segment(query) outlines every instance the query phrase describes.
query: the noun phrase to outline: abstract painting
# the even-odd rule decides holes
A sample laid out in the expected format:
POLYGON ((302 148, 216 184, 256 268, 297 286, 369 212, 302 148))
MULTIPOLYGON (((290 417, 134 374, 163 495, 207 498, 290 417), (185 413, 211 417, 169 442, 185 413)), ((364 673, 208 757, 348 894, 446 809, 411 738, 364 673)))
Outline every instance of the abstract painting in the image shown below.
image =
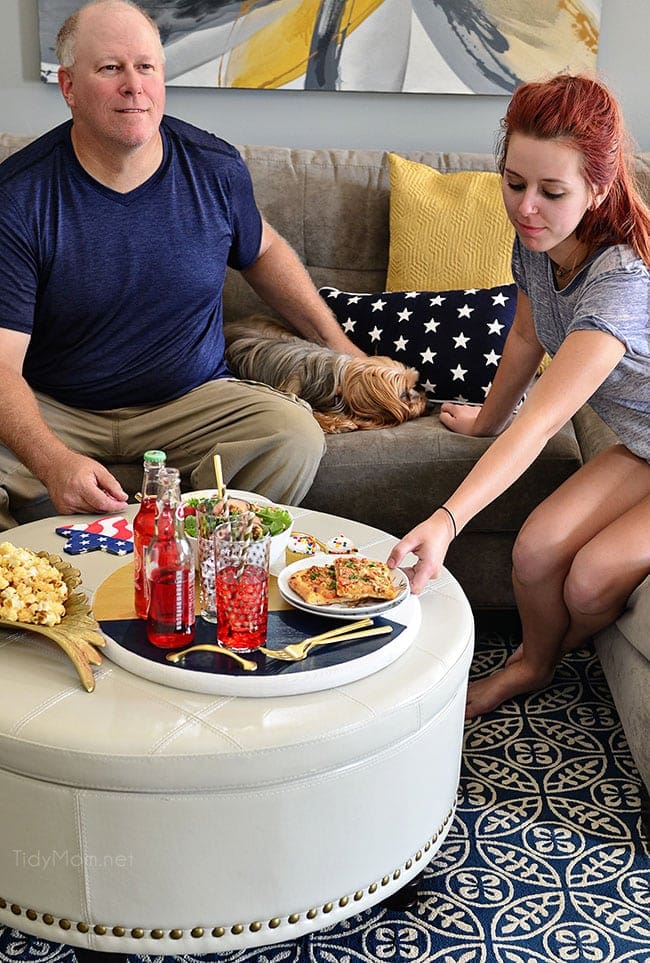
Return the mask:
MULTIPOLYGON (((602 0, 366 0, 142 0, 141 4, 157 22, 166 52, 166 78, 169 85, 236 88, 477 94, 508 94, 521 82, 536 79, 564 70, 594 72, 596 65, 602 0)), ((56 82, 55 32, 67 15, 80 5, 81 0, 39 0, 42 80, 56 82)))

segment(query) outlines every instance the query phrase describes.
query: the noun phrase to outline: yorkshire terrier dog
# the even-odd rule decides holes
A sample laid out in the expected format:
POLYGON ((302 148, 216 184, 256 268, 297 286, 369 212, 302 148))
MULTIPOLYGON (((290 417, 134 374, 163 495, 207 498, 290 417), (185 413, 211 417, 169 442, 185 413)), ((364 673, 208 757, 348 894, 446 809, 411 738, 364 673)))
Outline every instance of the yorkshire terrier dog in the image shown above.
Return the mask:
POLYGON ((355 358, 303 339, 269 318, 261 315, 255 315, 236 321, 227 322, 224 326, 227 348, 226 357, 233 372, 242 379, 257 381, 299 396, 311 405, 315 417, 325 432, 330 433, 395 426, 422 415, 426 409, 426 396, 416 388, 419 372, 387 357, 355 358))

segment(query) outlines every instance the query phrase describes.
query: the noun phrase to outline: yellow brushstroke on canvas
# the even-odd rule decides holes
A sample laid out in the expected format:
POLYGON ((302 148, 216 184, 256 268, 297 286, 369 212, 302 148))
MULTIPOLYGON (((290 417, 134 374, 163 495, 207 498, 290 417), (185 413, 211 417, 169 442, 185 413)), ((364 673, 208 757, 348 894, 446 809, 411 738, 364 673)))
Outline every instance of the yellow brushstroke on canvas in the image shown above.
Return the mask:
MULTIPOLYGON (((278 14, 273 23, 266 25, 245 42, 230 52, 224 74, 219 80, 221 86, 253 88, 270 88, 282 86, 302 76, 306 71, 312 34, 316 17, 321 5, 321 0, 303 0, 297 3, 278 3, 278 14)), ((383 0, 344 0, 341 20, 345 34, 349 34, 380 6, 383 0)), ((252 9, 256 5, 252 1, 248 6, 252 9)))
POLYGON ((528 0, 482 0, 481 6, 488 20, 494 24, 508 41, 509 48, 499 59, 524 81, 537 80, 565 70, 590 73, 595 70, 600 23, 580 0, 561 0, 532 3, 528 0))

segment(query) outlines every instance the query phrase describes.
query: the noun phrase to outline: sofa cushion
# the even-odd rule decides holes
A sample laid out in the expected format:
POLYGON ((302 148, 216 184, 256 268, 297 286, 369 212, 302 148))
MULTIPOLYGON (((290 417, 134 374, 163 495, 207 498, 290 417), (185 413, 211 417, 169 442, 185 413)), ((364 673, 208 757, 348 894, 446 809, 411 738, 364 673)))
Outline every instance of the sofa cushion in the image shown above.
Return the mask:
POLYGON ((427 165, 415 163, 391 152, 389 156, 390 174, 390 242, 387 290, 487 287, 512 282, 511 259, 514 231, 506 215, 501 194, 501 179, 499 173, 484 171, 465 171, 444 175, 427 165))
POLYGON ((431 402, 455 401, 482 404, 500 360, 505 340, 513 321, 516 307, 516 286, 512 284, 492 288, 443 291, 384 292, 375 294, 343 292, 334 287, 322 287, 319 292, 326 301, 351 340, 369 355, 386 355, 420 371, 420 382, 431 402))
POLYGON ((637 588, 630 597, 627 608, 617 621, 617 626, 625 637, 646 659, 650 660, 650 575, 637 588))

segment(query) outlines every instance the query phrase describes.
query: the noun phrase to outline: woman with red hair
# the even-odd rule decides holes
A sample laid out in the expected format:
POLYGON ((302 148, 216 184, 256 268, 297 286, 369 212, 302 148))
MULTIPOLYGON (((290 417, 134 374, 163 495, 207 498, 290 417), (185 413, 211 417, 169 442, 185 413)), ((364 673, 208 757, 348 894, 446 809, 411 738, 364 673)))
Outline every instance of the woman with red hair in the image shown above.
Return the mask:
POLYGON ((450 542, 465 524, 512 484, 534 460, 550 437, 587 401, 617 435, 618 442, 589 461, 534 510, 521 529, 513 550, 513 584, 522 626, 522 644, 502 669, 468 687, 467 718, 488 712, 508 698, 549 685, 563 653, 582 647, 595 632, 611 623, 621 614, 632 591, 650 571, 650 213, 637 192, 627 166, 624 128, 618 104, 602 82, 583 76, 561 75, 544 82, 524 84, 516 90, 503 120, 498 155, 505 208, 516 233, 511 266, 519 290, 516 315, 491 389, 482 408, 445 403, 439 418, 450 430, 473 436, 499 436, 445 504, 398 543, 388 562, 397 566, 409 551, 419 559, 409 573, 413 591, 421 591, 428 579, 438 575, 450 542), (534 376, 546 351, 552 359, 538 379, 534 376), (512 413, 523 394, 527 397, 513 418, 512 413))

